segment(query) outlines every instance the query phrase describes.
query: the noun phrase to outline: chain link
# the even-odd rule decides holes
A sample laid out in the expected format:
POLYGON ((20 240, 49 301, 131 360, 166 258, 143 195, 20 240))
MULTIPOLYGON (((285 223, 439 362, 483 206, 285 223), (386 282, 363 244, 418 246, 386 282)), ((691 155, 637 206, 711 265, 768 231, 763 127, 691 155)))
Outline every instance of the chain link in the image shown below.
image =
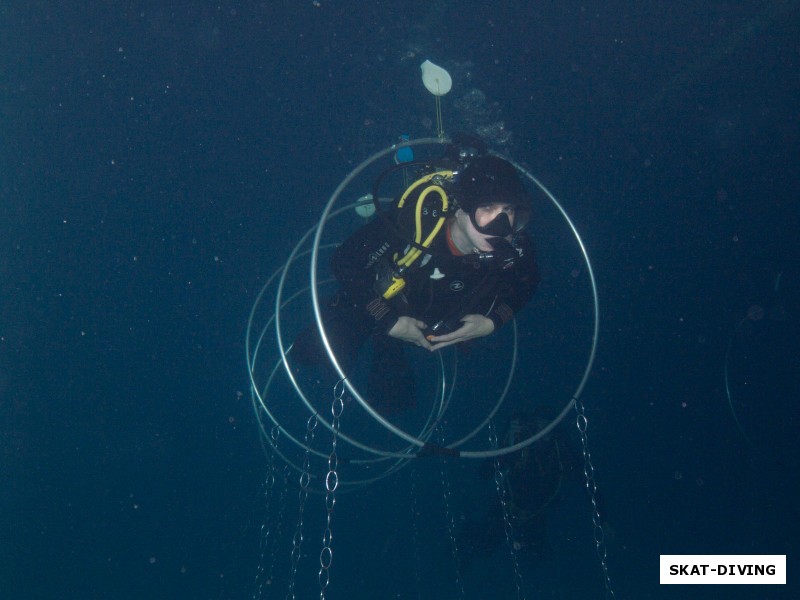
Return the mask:
MULTIPOLYGON (((264 508, 264 519, 260 532, 260 556, 255 581, 253 600, 259 600, 263 597, 264 585, 271 585, 275 554, 275 542, 276 536, 272 535, 272 522, 270 518, 271 503, 274 496, 274 485, 276 480, 275 455, 274 450, 269 453, 267 473, 263 488, 264 508), (265 566, 268 549, 270 550, 270 561, 269 572, 266 571, 265 566)), ((277 444, 279 429, 274 425, 271 435, 274 444, 277 444)))
POLYGON ((594 469, 588 443, 588 437, 587 433, 588 421, 585 415, 585 407, 580 399, 576 399, 575 403, 576 417, 576 424, 580 434, 584 463, 584 481, 592 506, 592 514, 593 536, 596 546, 596 551, 603 574, 605 586, 605 597, 610 600, 617 598, 612 588, 607 562, 607 547, 605 541, 605 533, 597 504, 597 487, 594 474, 594 469))
MULTIPOLYGON (((511 559, 514 572, 514 578, 518 600, 525 600, 526 596, 524 591, 525 585, 519 563, 515 542, 515 534, 512 521, 511 510, 509 504, 506 476, 502 469, 499 457, 494 457, 494 478, 496 489, 502 508, 505 538, 511 559)), ((498 440, 495 427, 494 422, 490 420, 489 425, 489 439, 492 449, 498 449, 498 440)))
POLYGON ((302 553, 303 533, 302 534, 305 504, 308 496, 308 487, 311 478, 310 465, 310 449, 314 437, 314 433, 318 423, 317 415, 315 414, 307 419, 305 438, 305 446, 306 450, 304 458, 302 473, 300 477, 300 489, 298 493, 299 505, 297 522, 294 535, 292 539, 291 566, 289 582, 289 590, 285 600, 296 600, 295 589, 295 583, 297 568, 302 553))
MULTIPOLYGON (((448 531, 451 543, 451 547, 456 578, 456 584, 458 588, 460 598, 465 598, 465 593, 460 574, 460 562, 457 543, 455 533, 455 526, 454 517, 450 507, 450 486, 445 461, 443 458, 439 463, 442 483, 444 504, 448 531)), ((444 434, 441 426, 437 428, 438 442, 440 446, 444 447, 444 434)))
POLYGON ((283 532, 285 521, 284 517, 286 509, 289 493, 287 484, 292 470, 286 465, 283 472, 283 479, 284 485, 280 487, 279 506, 276 520, 277 524, 275 534, 270 554, 270 566, 266 582, 271 586, 275 581, 274 576, 275 566, 277 559, 278 544, 283 538, 283 532))
POLYGON ((337 447, 340 419, 344 409, 344 397, 345 391, 344 380, 339 380, 333 389, 333 398, 331 408, 332 419, 331 423, 332 435, 332 442, 331 451, 328 460, 328 470, 325 480, 326 493, 325 500, 327 515, 326 526, 323 534, 322 543, 323 547, 320 553, 320 569, 318 573, 320 588, 320 600, 325 600, 325 594, 330 582, 330 569, 333 557, 333 551, 331 546, 333 537, 331 527, 333 512, 336 502, 336 492, 339 484, 337 447))

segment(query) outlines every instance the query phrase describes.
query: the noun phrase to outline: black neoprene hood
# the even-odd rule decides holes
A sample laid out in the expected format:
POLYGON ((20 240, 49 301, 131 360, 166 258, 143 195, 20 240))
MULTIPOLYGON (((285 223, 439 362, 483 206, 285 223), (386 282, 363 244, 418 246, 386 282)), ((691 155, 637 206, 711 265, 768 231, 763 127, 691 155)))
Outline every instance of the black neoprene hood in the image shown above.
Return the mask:
POLYGON ((477 208, 495 203, 507 203, 513 205, 516 211, 514 230, 519 231, 527 224, 532 204, 530 194, 523 184, 515 167, 507 161, 495 156, 486 155, 477 158, 468 164, 458 176, 455 186, 456 200, 460 208, 469 214, 474 224, 474 216, 477 208))

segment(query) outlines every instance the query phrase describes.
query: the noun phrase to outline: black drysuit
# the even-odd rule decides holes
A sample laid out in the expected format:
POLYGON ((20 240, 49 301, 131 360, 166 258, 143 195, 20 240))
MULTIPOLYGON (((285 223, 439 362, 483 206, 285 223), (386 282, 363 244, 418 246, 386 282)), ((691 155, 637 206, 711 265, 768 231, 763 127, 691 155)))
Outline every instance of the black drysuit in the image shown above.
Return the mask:
MULTIPOLYGON (((376 280, 390 274, 393 268, 393 255, 404 256, 409 242, 384 219, 378 218, 358 230, 335 251, 331 265, 341 288, 323 312, 323 321, 335 352, 344 370, 348 371, 364 343, 372 338, 374 365, 370 372, 370 388, 383 388, 375 394, 384 398, 381 404, 396 408, 405 402, 400 399, 387 401, 385 397, 398 395, 397 389, 414 382, 403 353, 403 343, 387 335, 400 316, 409 316, 425 322, 430 328, 443 320, 447 324, 437 335, 458 329, 465 314, 480 314, 492 319, 497 330, 525 306, 535 292, 539 279, 532 242, 526 234, 518 233, 517 246, 522 254, 510 267, 503 269, 479 261, 474 257, 454 255, 448 242, 447 226, 442 228, 430 248, 430 253, 418 258, 404 275, 406 285, 400 294, 387 301, 376 291, 376 280)), ((294 350, 301 362, 309 362, 310 357, 320 353, 318 335, 315 343, 302 334, 294 350)), ((399 394, 414 396, 413 392, 399 394)))

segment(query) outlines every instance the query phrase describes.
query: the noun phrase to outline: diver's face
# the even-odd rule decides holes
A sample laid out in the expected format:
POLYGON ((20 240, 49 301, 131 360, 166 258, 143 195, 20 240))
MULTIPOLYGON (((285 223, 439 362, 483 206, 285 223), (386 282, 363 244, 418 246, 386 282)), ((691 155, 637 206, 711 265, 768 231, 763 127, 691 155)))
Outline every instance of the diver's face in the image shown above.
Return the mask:
POLYGON ((502 214, 506 215, 511 226, 513 228, 515 216, 515 206, 507 203, 490 203, 479 207, 475 211, 475 224, 466 212, 460 209, 456 212, 456 220, 462 235, 459 246, 468 246, 460 249, 464 252, 472 252, 476 250, 482 252, 489 252, 494 249, 488 240, 496 236, 490 233, 483 233, 477 229, 474 224, 483 229, 502 214))
POLYGON ((491 203, 486 205, 480 206, 476 209, 475 216, 475 220, 478 226, 482 228, 487 226, 498 216, 502 213, 506 214, 512 227, 514 226, 515 206, 507 203, 491 203))
MULTIPOLYGON (((493 236, 488 234, 484 234, 478 231, 473 224, 469 215, 460 208, 456 213, 456 226, 452 231, 453 239, 459 249, 466 254, 477 251, 482 252, 489 252, 494 249, 488 240, 493 236)), ((494 211, 491 210, 487 213, 483 213, 482 217, 486 218, 485 223, 488 224, 494 219, 486 216, 494 211)), ((478 219, 476 213, 476 222, 482 227, 481 223, 478 219)), ((501 212, 497 211, 495 217, 501 212)), ((509 219, 514 218, 509 214, 509 219)))

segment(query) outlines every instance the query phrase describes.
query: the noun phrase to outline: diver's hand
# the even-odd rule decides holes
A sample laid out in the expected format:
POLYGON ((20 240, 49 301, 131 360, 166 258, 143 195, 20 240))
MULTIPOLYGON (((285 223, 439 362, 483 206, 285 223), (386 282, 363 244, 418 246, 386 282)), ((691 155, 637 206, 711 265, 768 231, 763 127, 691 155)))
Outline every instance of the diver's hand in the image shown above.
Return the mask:
POLYGON ((424 331, 428 326, 423 322, 408 316, 401 316, 387 334, 394 338, 411 343, 429 350, 433 349, 431 343, 425 338, 424 331))
POLYGON ((444 335, 431 337, 429 342, 432 342, 432 350, 438 350, 453 344, 459 343, 493 334, 495 327, 493 321, 485 316, 477 314, 467 314, 462 319, 463 326, 455 331, 444 335))

